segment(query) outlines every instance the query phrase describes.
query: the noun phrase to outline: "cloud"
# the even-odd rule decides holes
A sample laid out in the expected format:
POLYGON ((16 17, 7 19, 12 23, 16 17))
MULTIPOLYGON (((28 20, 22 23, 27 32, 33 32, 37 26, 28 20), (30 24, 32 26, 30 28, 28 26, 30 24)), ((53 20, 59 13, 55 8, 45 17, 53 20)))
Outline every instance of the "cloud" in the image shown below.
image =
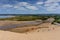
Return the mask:
POLYGON ((53 3, 60 2, 60 0, 48 0, 44 3, 53 3))
POLYGON ((38 2, 35 4, 40 5, 44 3, 45 2, 38 2))
POLYGON ((26 8, 17 6, 14 6, 15 9, 20 10, 28 10, 26 8))
POLYGON ((57 7, 51 6, 49 7, 47 7, 46 10, 49 11, 55 11, 57 7))
POLYGON ((13 8, 13 5, 9 4, 1 4, 0 6, 0 10, 1 9, 13 8))
POLYGON ((35 10, 39 10, 38 9, 36 6, 26 6, 27 9, 35 10))
POLYGON ((60 0, 48 0, 44 2, 39 1, 39 3, 37 0, 37 2, 33 4, 26 2, 17 2, 17 3, 13 5, 14 4, 4 4, 1 6, 0 7, 5 8, 13 8, 19 10, 40 10, 44 9, 48 11, 54 11, 60 9, 60 4, 57 2, 60 2, 60 0))
POLYGON ((12 8, 19 8, 19 6, 15 6, 12 8))
POLYGON ((5 4, 0 7, 6 8, 10 8, 14 6, 9 4, 5 4))
POLYGON ((38 10, 38 8, 37 7, 32 5, 33 4, 29 4, 28 2, 22 2, 18 3, 13 7, 16 8, 22 9, 23 7, 24 11, 25 9, 29 10, 27 9, 34 10, 38 10), (21 7, 22 7, 22 8, 21 8, 21 7))
POLYGON ((23 7, 19 7, 19 8, 16 9, 18 10, 27 10, 27 9, 23 7))
POLYGON ((12 4, 4 4, 1 6, 0 7, 1 8, 5 8, 5 9, 9 8, 13 8, 19 10, 37 10, 39 9, 35 6, 27 2, 18 2, 18 3, 14 5, 12 4))
POLYGON ((20 2, 16 5, 25 6, 31 5, 27 2, 20 2))
POLYGON ((48 0, 44 3, 46 4, 44 5, 47 11, 54 11, 58 9, 58 6, 60 9, 60 6, 58 2, 60 1, 60 0, 48 0))

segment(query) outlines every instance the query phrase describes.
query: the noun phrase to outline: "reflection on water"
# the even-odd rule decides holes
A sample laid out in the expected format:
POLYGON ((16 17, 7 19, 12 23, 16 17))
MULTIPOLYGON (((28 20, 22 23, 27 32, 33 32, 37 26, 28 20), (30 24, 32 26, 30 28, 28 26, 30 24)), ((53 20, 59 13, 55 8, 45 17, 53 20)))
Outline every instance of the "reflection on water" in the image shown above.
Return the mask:
POLYGON ((0 18, 6 18, 13 17, 15 16, 0 16, 0 18))

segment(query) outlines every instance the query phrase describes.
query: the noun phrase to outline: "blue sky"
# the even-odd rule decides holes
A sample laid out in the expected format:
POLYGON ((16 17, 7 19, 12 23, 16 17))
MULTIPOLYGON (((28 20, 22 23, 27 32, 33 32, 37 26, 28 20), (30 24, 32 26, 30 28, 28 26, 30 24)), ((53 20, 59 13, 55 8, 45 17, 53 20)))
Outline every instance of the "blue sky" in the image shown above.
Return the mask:
POLYGON ((56 13, 54 14, 60 13, 60 0, 0 0, 0 14, 41 14, 45 13, 43 14, 47 13, 49 14, 52 13, 56 13))

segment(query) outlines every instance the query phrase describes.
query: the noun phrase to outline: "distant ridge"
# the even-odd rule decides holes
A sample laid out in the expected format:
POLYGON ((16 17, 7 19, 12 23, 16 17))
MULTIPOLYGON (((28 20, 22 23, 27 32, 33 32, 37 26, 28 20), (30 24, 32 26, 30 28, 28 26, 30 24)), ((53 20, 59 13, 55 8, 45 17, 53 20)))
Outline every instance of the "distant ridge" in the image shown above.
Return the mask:
POLYGON ((0 14, 0 16, 27 16, 32 15, 43 16, 54 16, 52 15, 60 16, 60 14, 0 14))

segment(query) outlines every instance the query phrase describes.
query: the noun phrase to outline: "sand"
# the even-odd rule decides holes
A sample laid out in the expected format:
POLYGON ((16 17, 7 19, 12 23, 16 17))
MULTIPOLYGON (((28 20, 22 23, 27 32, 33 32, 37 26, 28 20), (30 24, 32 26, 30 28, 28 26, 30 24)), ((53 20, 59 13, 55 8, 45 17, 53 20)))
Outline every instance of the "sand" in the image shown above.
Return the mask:
MULTIPOLYGON (((49 30, 48 32, 48 30, 44 31, 40 31, 40 29, 38 33, 38 30, 34 31, 34 32, 22 33, 17 33, 13 32, 5 31, 0 30, 0 40, 60 40, 60 27, 59 26, 57 27, 53 30, 49 30)), ((56 25, 51 25, 54 26, 56 25)))
POLYGON ((30 22, 28 21, 10 21, 6 20, 4 21, 0 21, 0 26, 3 26, 15 24, 19 24, 27 22, 30 22))
MULTIPOLYGON (((43 28, 35 30, 30 32, 24 33, 19 33, 7 31, 0 30, 0 40, 60 40, 60 26, 56 25, 53 25, 49 23, 44 23, 38 26, 43 27, 50 27, 48 28, 43 28)), ((8 22, 10 21, 5 21, 5 23, 9 22, 7 23, 11 24, 9 23, 13 21, 8 22)), ((3 21, 0 21, 2 24, 3 26, 3 21)), ((15 21, 13 24, 16 23, 15 21)), ((20 23, 19 21, 18 23, 20 23)))

